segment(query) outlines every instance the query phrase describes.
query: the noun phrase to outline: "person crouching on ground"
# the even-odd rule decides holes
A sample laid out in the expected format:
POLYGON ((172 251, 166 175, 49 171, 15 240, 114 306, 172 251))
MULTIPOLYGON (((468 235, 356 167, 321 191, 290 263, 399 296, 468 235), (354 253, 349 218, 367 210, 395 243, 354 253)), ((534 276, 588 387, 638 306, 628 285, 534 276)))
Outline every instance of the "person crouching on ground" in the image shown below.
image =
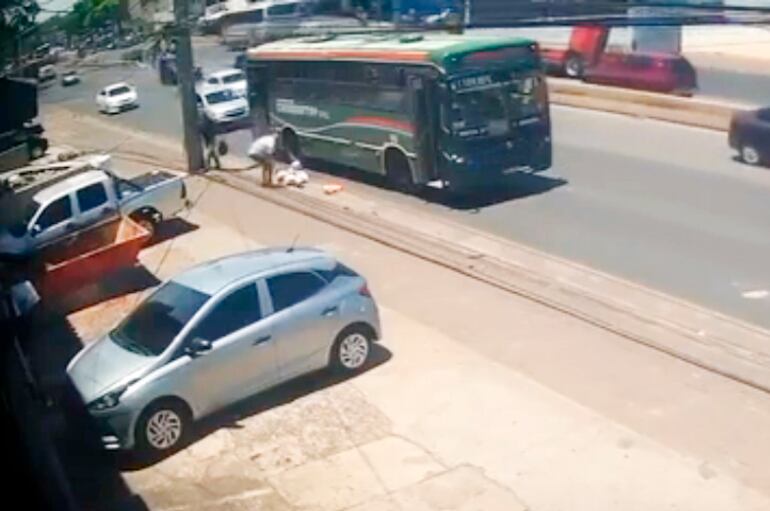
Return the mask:
POLYGON ((273 185, 273 173, 278 141, 278 135, 273 132, 267 132, 254 140, 248 151, 248 155, 257 163, 262 167, 262 186, 269 187, 273 185))

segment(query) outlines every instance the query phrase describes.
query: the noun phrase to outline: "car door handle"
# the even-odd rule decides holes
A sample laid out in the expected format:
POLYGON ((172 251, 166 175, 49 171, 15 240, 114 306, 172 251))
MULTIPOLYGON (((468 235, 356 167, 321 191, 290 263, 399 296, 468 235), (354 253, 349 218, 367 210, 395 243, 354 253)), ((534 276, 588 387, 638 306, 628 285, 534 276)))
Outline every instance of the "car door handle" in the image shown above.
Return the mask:
POLYGON ((331 306, 323 310, 322 315, 323 316, 330 316, 337 312, 339 310, 337 306, 331 306))
POLYGON ((259 337, 253 343, 254 346, 260 345, 270 341, 271 339, 271 335, 267 335, 259 337))

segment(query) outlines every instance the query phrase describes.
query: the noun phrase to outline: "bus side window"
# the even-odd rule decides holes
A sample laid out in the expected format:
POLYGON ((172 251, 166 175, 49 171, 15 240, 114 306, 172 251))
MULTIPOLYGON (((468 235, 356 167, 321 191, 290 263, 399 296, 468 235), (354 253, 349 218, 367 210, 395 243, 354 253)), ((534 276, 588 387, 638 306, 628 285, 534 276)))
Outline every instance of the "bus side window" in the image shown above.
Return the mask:
POLYGON ((379 70, 374 66, 365 66, 365 74, 366 82, 370 84, 379 84, 380 81, 379 76, 379 70))

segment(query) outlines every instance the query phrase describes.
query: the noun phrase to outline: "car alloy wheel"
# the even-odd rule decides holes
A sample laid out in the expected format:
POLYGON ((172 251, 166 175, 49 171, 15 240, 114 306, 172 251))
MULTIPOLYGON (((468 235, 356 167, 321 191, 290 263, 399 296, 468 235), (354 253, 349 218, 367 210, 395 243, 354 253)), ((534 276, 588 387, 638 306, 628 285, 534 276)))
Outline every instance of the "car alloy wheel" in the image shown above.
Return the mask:
POLYGON ((159 451, 167 450, 177 444, 182 437, 183 429, 183 420, 174 410, 164 408, 156 411, 151 415, 146 424, 145 431, 146 440, 149 446, 159 451))
POLYGON ((348 370, 356 370, 361 368, 365 363, 369 354, 369 341, 364 335, 358 332, 352 332, 342 339, 339 349, 339 360, 342 366, 348 370))
POLYGON ((741 149, 741 157, 744 162, 751 165, 758 165, 760 162, 760 157, 759 153, 756 148, 749 145, 744 145, 741 149))

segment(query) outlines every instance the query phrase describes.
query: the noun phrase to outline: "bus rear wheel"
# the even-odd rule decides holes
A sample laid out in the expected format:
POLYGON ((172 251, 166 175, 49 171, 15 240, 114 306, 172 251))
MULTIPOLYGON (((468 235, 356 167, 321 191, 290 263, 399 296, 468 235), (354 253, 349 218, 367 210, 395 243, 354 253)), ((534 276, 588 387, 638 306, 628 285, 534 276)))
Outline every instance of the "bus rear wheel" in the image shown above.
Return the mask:
POLYGON ((393 149, 386 150, 384 163, 387 179, 390 185, 394 188, 401 191, 412 193, 416 191, 416 186, 412 177, 410 164, 405 154, 399 150, 393 149))

